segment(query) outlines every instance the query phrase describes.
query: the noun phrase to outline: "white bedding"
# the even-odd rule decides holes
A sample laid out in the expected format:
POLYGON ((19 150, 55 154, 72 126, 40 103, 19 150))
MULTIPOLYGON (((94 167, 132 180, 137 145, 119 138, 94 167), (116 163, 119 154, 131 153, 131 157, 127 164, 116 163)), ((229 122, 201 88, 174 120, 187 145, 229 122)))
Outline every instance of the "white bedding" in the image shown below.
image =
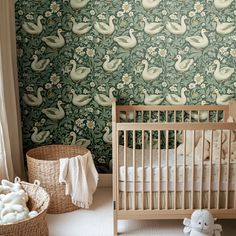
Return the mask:
MULTIPOLYGON (((174 191, 175 181, 176 181, 176 191, 183 191, 183 186, 187 192, 192 190, 192 172, 194 169, 194 184, 193 189, 196 191, 200 191, 201 187, 201 165, 199 161, 195 161, 194 168, 192 168, 192 156, 186 156, 185 161, 185 169, 184 166, 184 155, 176 155, 176 170, 175 167, 175 157, 173 149, 168 150, 169 159, 167 164, 166 159, 166 150, 162 149, 161 152, 161 167, 158 166, 158 150, 154 148, 153 153, 152 177, 153 181, 152 191, 158 191, 159 170, 160 168, 161 191, 166 191, 167 171, 168 168, 168 191, 174 191), (184 168, 185 170, 185 179, 184 176, 184 168), (185 180, 185 187, 184 184, 184 178, 185 180), (176 180, 175 178, 175 172, 176 174, 176 180)), ((211 189, 216 192, 219 188, 218 179, 221 172, 220 187, 220 191, 226 191, 227 187, 227 178, 228 166, 226 161, 223 159, 220 166, 219 161, 213 162, 211 170, 211 189)), ((127 172, 126 187, 127 191, 132 192, 133 190, 133 177, 134 173, 133 160, 133 149, 127 147, 127 172)), ((142 175, 143 170, 142 165, 142 150, 136 148, 136 191, 139 192, 143 190, 142 175)), ((119 145, 119 172, 120 190, 125 191, 125 177, 124 154, 124 147, 119 145)), ((144 156, 145 161, 144 168, 144 191, 150 191, 150 171, 151 173, 149 151, 147 148, 144 156)), ((210 172, 210 165, 209 161, 204 161, 203 168, 203 181, 202 185, 203 191, 209 190, 210 172)), ((235 179, 236 173, 236 163, 231 161, 229 171, 229 190, 233 191, 236 190, 236 183, 235 179)))

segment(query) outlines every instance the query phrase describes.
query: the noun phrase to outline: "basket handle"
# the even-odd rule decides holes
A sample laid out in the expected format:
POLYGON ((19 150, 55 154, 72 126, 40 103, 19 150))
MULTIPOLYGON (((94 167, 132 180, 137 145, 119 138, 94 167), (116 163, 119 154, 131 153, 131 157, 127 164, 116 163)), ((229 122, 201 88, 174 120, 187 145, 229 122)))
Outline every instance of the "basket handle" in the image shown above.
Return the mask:
POLYGON ((14 182, 15 183, 20 183, 21 181, 20 177, 16 176, 18 177, 15 177, 14 182))
POLYGON ((40 181, 39 180, 35 180, 34 183, 35 186, 40 186, 40 181))

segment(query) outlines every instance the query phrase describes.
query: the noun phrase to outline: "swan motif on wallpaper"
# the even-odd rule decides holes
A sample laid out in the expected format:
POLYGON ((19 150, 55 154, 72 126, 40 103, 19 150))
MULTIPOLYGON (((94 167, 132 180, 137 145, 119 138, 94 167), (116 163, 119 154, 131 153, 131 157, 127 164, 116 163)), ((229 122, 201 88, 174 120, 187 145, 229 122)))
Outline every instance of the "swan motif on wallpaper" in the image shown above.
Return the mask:
POLYGON ((219 10, 224 9, 230 6, 233 1, 234 0, 214 0, 214 4, 217 10, 218 9, 219 10))
POLYGON ((22 28, 28 33, 33 35, 37 35, 41 33, 43 29, 43 27, 41 21, 41 20, 45 18, 41 15, 40 14, 37 18, 37 24, 30 22, 25 22, 23 23, 22 28))
POLYGON ((114 27, 113 21, 115 18, 115 16, 113 15, 109 17, 109 24, 107 24, 103 22, 95 22, 94 27, 97 32, 104 35, 109 35, 113 34, 113 33, 115 29, 115 25, 114 27))
POLYGON ((125 49, 130 49, 135 47, 137 43, 137 41, 134 35, 133 36, 134 30, 135 29, 130 29, 129 31, 129 35, 131 36, 123 36, 115 37, 114 40, 116 42, 122 47, 125 49))
POLYGON ((63 104, 63 102, 59 100, 57 103, 58 108, 52 107, 43 109, 42 112, 43 113, 50 119, 53 121, 58 121, 64 118, 65 116, 65 112, 61 105, 63 104))
POLYGON ((33 62, 31 64, 32 71, 33 70, 36 72, 41 72, 45 70, 47 66, 50 62, 50 60, 48 59, 44 59, 38 60, 38 56, 37 55, 33 55, 32 58, 33 58, 33 62))
POLYGON ((176 57, 177 61, 175 64, 175 69, 180 72, 184 72, 188 71, 191 65, 193 64, 194 60, 192 59, 186 59, 182 61, 182 59, 181 55, 177 55, 176 57))
POLYGON ((222 23, 218 20, 220 19, 216 17, 214 20, 214 22, 215 20, 217 24, 216 27, 216 31, 217 33, 225 35, 233 32, 235 28, 235 27, 234 23, 230 22, 232 23, 226 22, 222 23))
POLYGON ((114 93, 115 89, 116 88, 112 87, 109 90, 109 97, 103 94, 96 94, 94 97, 94 99, 97 103, 98 104, 101 106, 108 107, 106 106, 110 106, 112 105, 112 101, 114 98, 113 91, 114 93))
POLYGON ((221 67, 220 69, 220 61, 218 60, 214 60, 214 64, 216 64, 216 68, 214 72, 214 76, 216 80, 220 82, 221 81, 227 80, 227 79, 231 77, 231 76, 234 72, 234 68, 228 67, 221 67))
POLYGON ((143 89, 143 90, 144 91, 140 92, 144 94, 144 104, 149 105, 158 105, 165 99, 161 97, 163 96, 159 94, 153 94, 149 95, 146 90, 147 89, 143 89))
POLYGON ((91 141, 87 139, 82 139, 84 138, 76 140, 76 133, 73 131, 71 131, 69 135, 71 138, 72 136, 72 140, 70 144, 71 145, 82 146, 86 148, 91 144, 91 141))
POLYGON ((104 132, 103 138, 104 142, 108 144, 112 144, 112 132, 110 132, 110 128, 109 127, 105 127, 104 129, 105 133, 104 132))
POLYGON ((70 4, 73 9, 77 10, 83 8, 88 4, 89 0, 70 0, 70 4))
POLYGON ((41 92, 45 90, 41 87, 40 86, 37 90, 37 96, 36 96, 32 94, 24 94, 22 98, 24 102, 28 105, 33 107, 37 107, 41 105, 43 101, 43 96, 42 98, 41 92))
POLYGON ((143 20, 145 24, 144 27, 144 32, 150 35, 154 35, 160 32, 161 32, 164 27, 161 23, 154 22, 150 22, 150 24, 145 16, 143 19, 143 20))
POLYGON ((231 100, 233 99, 234 95, 230 94, 220 94, 219 90, 217 89, 216 88, 213 92, 214 95, 216 95, 216 104, 219 105, 228 105, 231 100))
POLYGON ((40 132, 38 132, 38 128, 37 127, 33 127, 32 130, 33 131, 34 131, 32 135, 31 134, 31 138, 32 142, 39 144, 44 143, 50 134, 50 132, 48 131, 44 131, 44 130, 40 132))
POLYGON ((122 62, 122 60, 120 59, 114 59, 110 61, 110 59, 109 55, 105 55, 104 58, 105 58, 105 62, 103 64, 103 69, 107 72, 111 73, 117 70, 120 65, 122 62))
POLYGON ((142 5, 145 10, 153 9, 154 8, 158 6, 161 1, 162 0, 142 0, 142 5))
POLYGON ((89 104, 92 99, 90 95, 86 94, 82 94, 78 95, 76 94, 74 89, 71 89, 70 93, 72 94, 72 103, 73 105, 81 107, 86 105, 89 104))
POLYGON ((64 31, 62 29, 58 29, 57 31, 57 35, 59 36, 51 36, 43 37, 42 40, 44 42, 51 48, 53 49, 57 49, 62 48, 65 44, 65 40, 61 33, 64 31))
POLYGON ((209 41, 205 34, 207 31, 206 29, 202 29, 201 31, 201 35, 203 36, 195 36, 187 37, 186 40, 187 41, 191 44, 190 45, 197 49, 203 49, 207 47, 209 43, 209 41))
POLYGON ((70 60, 70 64, 72 64, 72 68, 70 74, 70 78, 75 82, 79 82, 87 77, 88 75, 91 71, 92 70, 88 67, 78 67, 77 69, 77 65, 75 60, 70 60))
POLYGON ((181 90, 181 96, 179 96, 175 94, 169 94, 166 96, 166 100, 169 104, 174 105, 182 105, 186 104, 187 99, 185 93, 187 90, 186 86, 185 88, 184 86, 181 90))
POLYGON ((144 68, 142 74, 142 78, 146 81, 151 81, 156 79, 162 72, 163 71, 162 68, 156 67, 154 67, 148 68, 148 61, 146 60, 142 60, 142 65, 143 63, 145 67, 144 68))
POLYGON ((76 22, 74 17, 71 17, 71 20, 73 24, 72 28, 72 32, 78 35, 82 35, 88 33, 92 27, 90 24, 91 23, 87 23, 81 22, 83 23, 78 23, 76 22))
POLYGON ((175 22, 167 22, 166 27, 167 30, 171 33, 177 35, 181 35, 185 33, 187 29, 187 27, 185 23, 186 18, 187 20, 187 15, 186 17, 185 15, 181 17, 181 22, 180 24, 175 22))

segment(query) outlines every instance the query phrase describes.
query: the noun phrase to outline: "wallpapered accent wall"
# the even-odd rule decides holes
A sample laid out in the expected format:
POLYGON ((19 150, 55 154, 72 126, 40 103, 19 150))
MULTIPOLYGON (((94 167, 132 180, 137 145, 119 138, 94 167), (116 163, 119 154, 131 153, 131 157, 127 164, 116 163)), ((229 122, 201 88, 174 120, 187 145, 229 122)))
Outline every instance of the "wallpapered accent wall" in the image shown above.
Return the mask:
POLYGON ((115 96, 120 104, 225 104, 235 96, 236 84, 236 1, 230 0, 210 0, 198 1, 180 0, 176 1, 166 0, 60 0, 53 1, 45 0, 16 0, 16 16, 18 55, 19 75, 23 128, 24 147, 28 149, 35 146, 55 143, 76 144, 87 146, 94 154, 96 166, 100 172, 108 172, 111 158, 111 98, 115 96))

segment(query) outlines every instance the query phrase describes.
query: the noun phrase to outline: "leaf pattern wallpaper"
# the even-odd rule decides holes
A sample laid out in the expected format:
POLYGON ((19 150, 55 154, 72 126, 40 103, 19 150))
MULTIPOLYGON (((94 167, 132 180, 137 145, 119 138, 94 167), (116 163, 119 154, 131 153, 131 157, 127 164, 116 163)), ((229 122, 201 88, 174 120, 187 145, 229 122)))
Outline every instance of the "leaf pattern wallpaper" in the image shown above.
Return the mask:
POLYGON ((21 101, 22 123, 24 146, 26 150, 36 146, 56 143, 85 145, 93 153, 98 172, 110 172, 109 164, 112 158, 111 141, 111 99, 116 96, 118 104, 227 104, 231 98, 235 98, 236 86, 236 0, 202 0, 196 1, 180 0, 55 0, 16 0, 16 19, 19 86, 21 101))

